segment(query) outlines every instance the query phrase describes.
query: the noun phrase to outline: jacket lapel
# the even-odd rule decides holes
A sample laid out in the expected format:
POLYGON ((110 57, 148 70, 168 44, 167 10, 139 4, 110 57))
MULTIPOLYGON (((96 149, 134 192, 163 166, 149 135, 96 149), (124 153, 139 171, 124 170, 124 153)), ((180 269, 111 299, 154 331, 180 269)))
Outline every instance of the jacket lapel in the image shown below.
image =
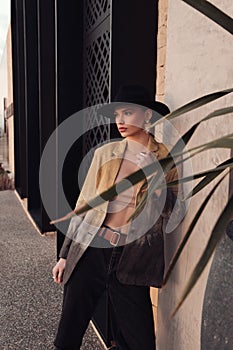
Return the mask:
MULTIPOLYGON (((102 179, 104 179, 104 187, 107 188, 111 187, 114 183, 122 162, 126 148, 127 144, 127 139, 125 139, 120 142, 116 142, 110 154, 108 154, 106 159, 105 160, 104 165, 102 169, 102 179)), ((162 144, 160 144, 151 136, 150 136, 147 147, 154 155, 157 159, 160 159, 166 156, 166 149, 164 150, 162 146, 162 144)), ((145 182, 145 180, 143 180, 138 183, 137 188, 137 192, 139 191, 141 187, 145 182)))
MULTIPOLYGON (((159 160, 165 157, 167 157, 166 156, 168 152, 166 148, 163 144, 157 142, 152 135, 150 135, 147 147, 150 152, 159 160)), ((145 180, 141 180, 138 184, 137 190, 137 194, 139 194, 141 191, 144 192, 144 190, 147 190, 147 181, 144 179, 145 180), (145 185, 145 189, 144 187, 145 185)))
POLYGON ((148 148, 150 152, 152 152, 157 159, 159 158, 159 143, 155 140, 153 136, 150 136, 149 139, 147 148, 148 148))
POLYGON ((105 180, 105 187, 107 188, 111 187, 114 183, 117 175, 119 171, 123 158, 127 144, 127 140, 125 139, 120 142, 116 143, 113 149, 112 150, 110 155, 108 155, 108 159, 106 159, 106 162, 103 168, 103 173, 102 175, 105 180))

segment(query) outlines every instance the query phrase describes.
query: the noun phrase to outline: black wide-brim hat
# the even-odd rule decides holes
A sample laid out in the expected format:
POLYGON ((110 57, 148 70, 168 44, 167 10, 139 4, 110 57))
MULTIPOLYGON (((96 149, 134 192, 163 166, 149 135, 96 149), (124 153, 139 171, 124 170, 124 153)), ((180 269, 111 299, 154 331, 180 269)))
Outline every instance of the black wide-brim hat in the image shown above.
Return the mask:
POLYGON ((129 104, 138 105, 142 107, 152 109, 152 117, 151 122, 154 122, 164 116, 170 113, 170 111, 167 105, 161 102, 157 101, 153 101, 150 99, 150 95, 147 89, 140 85, 124 85, 120 87, 118 92, 114 98, 112 102, 106 104, 100 107, 97 112, 100 115, 114 119, 114 112, 117 107, 123 105, 129 104))

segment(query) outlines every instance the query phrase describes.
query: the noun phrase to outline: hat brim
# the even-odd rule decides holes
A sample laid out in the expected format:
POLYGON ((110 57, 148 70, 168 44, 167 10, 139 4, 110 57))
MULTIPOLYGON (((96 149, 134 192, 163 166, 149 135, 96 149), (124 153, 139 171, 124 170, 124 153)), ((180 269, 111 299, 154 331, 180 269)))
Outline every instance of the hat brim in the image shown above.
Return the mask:
POLYGON ((115 109, 125 105, 136 105, 140 107, 147 108, 152 110, 152 120, 153 122, 157 120, 170 113, 169 109, 164 103, 157 101, 136 101, 138 102, 132 101, 134 102, 127 101, 125 101, 120 102, 113 102, 105 104, 98 109, 97 111, 98 115, 102 115, 102 116, 110 118, 111 120, 115 120, 114 113, 115 109))

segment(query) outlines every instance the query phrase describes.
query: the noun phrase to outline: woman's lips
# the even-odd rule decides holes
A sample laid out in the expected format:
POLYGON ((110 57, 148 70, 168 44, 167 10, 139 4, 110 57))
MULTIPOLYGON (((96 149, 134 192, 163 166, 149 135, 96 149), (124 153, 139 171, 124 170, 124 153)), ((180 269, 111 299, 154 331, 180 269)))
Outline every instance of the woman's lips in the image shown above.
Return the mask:
POLYGON ((121 126, 118 130, 121 132, 125 132, 127 129, 128 128, 122 127, 121 126))

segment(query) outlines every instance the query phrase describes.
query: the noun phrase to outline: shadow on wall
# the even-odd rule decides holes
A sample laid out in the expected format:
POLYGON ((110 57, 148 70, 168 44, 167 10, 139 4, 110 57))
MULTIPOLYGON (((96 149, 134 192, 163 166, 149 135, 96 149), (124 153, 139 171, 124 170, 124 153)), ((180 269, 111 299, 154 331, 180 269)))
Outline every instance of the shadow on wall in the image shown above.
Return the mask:
POLYGON ((233 221, 231 221, 227 228, 227 234, 217 248, 211 267, 206 289, 203 307, 203 312, 201 334, 201 350, 215 349, 220 350, 229 350, 233 349, 233 339, 232 326, 233 322, 232 301, 233 280, 232 275, 233 263, 232 259, 233 251, 233 221))

